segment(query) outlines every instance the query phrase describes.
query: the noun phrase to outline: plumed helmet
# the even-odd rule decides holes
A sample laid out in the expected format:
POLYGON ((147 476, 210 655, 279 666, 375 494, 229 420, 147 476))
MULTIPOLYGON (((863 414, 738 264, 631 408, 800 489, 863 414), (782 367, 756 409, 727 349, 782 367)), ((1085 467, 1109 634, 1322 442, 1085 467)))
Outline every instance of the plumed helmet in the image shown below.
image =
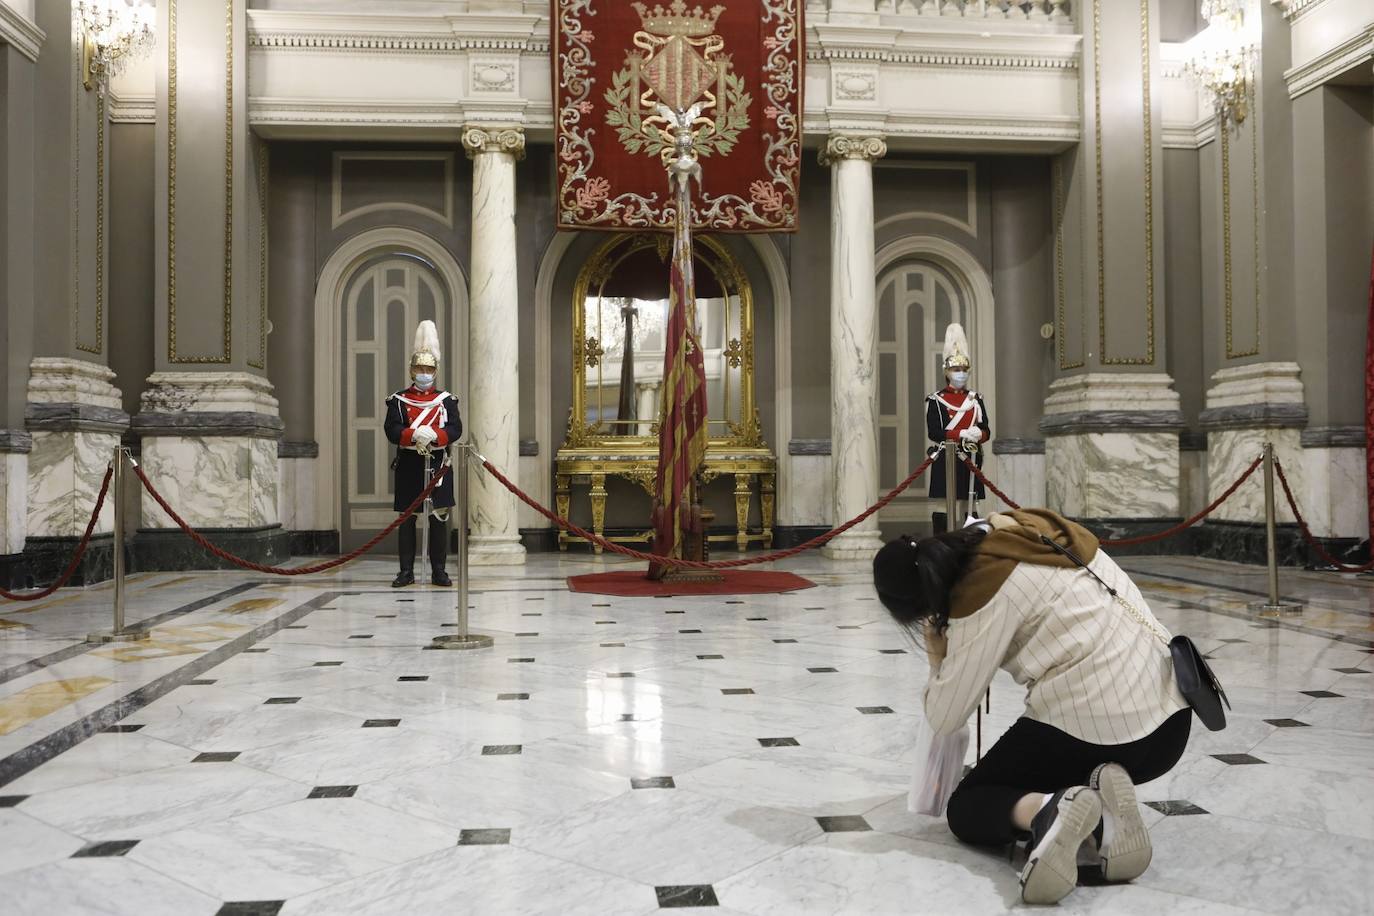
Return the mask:
POLYGON ((952 323, 947 327, 943 348, 943 366, 945 370, 957 369, 969 369, 971 365, 968 342, 964 331, 961 325, 957 323, 952 323))
POLYGON ((439 365, 441 354, 437 329, 433 321, 423 319, 416 328, 410 362, 411 366, 423 366, 435 368, 439 365))

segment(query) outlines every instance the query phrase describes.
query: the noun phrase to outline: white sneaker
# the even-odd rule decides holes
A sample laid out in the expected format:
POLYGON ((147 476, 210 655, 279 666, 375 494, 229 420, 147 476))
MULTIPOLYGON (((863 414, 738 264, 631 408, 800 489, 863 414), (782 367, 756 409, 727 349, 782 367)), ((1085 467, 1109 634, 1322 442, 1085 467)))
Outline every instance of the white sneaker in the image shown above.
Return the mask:
POLYGON ((1097 791, 1085 786, 1077 786, 1060 791, 1033 817, 1027 863, 1021 873, 1022 900, 1030 904, 1055 904, 1075 888, 1078 879, 1077 858, 1079 847, 1092 834, 1102 817, 1103 805, 1097 791))
POLYGON ((1130 881, 1144 873, 1152 860, 1152 847, 1149 833, 1141 817, 1132 781, 1124 768, 1117 763, 1107 763, 1097 767, 1090 776, 1089 786, 1100 795, 1103 812, 1103 832, 1098 844, 1101 869, 1105 880, 1113 882, 1130 881))

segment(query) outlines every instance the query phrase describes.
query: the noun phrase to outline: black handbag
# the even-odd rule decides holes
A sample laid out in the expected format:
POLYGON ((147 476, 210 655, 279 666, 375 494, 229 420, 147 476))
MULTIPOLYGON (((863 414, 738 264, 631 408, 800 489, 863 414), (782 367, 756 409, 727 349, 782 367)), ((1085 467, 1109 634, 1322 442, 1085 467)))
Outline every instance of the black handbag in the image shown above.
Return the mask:
MULTIPOLYGON (((1219 681, 1192 640, 1184 635, 1176 635, 1167 643, 1173 664, 1176 682, 1182 695, 1206 728, 1218 732, 1226 727, 1224 704, 1230 710, 1229 700, 1219 681)), ((1130 612, 1131 616, 1164 642, 1163 636, 1136 608, 1123 598, 1071 551, 1042 534, 1041 541, 1071 560, 1086 571, 1103 586, 1116 601, 1130 612)))

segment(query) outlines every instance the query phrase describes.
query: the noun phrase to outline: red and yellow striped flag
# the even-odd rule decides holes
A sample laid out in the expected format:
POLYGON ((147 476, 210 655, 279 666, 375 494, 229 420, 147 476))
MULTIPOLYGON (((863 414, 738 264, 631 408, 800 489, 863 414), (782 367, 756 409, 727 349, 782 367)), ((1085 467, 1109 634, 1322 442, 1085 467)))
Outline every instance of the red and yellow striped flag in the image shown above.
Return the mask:
POLYGON ((705 457, 707 441, 707 409, 704 359, 692 317, 695 302, 693 262, 689 229, 681 225, 675 237, 670 276, 670 293, 664 366, 663 407, 660 416, 660 446, 657 473, 658 494, 655 501, 655 553, 663 556, 682 557, 683 530, 690 524, 690 506, 687 502, 690 483, 705 457))

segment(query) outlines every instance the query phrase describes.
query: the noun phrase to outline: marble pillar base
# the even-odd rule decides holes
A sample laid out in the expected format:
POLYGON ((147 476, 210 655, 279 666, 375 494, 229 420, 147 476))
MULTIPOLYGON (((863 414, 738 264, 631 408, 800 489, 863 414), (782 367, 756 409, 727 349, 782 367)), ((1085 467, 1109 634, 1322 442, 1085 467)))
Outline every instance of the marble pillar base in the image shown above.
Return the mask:
POLYGON ((821 554, 828 559, 834 560, 871 562, 874 555, 884 544, 880 533, 876 530, 857 531, 852 529, 833 539, 820 549, 821 554))
POLYGON ((319 530, 289 530, 289 553, 293 556, 331 556, 340 554, 340 535, 337 530, 323 529, 319 530))
POLYGON ((1327 537, 1364 539, 1369 534, 1368 500, 1364 498, 1367 486, 1365 449, 1361 447, 1304 447, 1302 453, 1302 477, 1306 486, 1296 494, 1300 507, 1314 534, 1327 537))
MULTIPOLYGON (((282 425, 268 381, 255 375, 233 372, 158 372, 149 378, 133 428, 142 438, 142 466, 150 481, 183 519, 194 527, 259 530, 280 525, 281 460, 278 451, 282 425)), ((173 528, 175 524, 150 496, 144 495, 143 522, 145 528, 173 528)))
MULTIPOLYGON (((116 376, 105 365, 67 358, 36 358, 31 361, 24 422, 33 441, 27 464, 26 535, 41 538, 77 538, 84 534, 107 467, 130 421, 123 411, 121 392, 111 384, 116 376)), ((114 501, 108 498, 94 529, 97 534, 113 531, 114 501)))
MULTIPOLYGON (((992 449, 998 460, 998 472, 994 483, 1018 504, 1024 507, 1038 507, 1046 505, 1046 466, 1045 445, 1043 440, 1008 440, 1015 443, 1009 451, 997 440, 993 440, 992 449)), ((994 511, 1002 511, 1010 508, 989 491, 988 498, 979 503, 979 512, 984 515, 994 511)))
POLYGON ((1075 518, 1173 518, 1179 516, 1179 431, 1184 425, 1177 394, 1168 375, 1157 373, 1089 373, 1052 382, 1040 428, 1045 437, 1046 504, 1049 508, 1075 518))
POLYGON ((484 535, 472 534, 469 538, 469 556, 468 561, 470 565, 491 566, 524 565, 526 553, 518 533, 507 535, 484 535))
POLYGON ((314 483, 316 476, 317 454, 299 454, 302 443, 282 443, 278 449, 279 463, 279 487, 277 497, 282 528, 292 531, 305 531, 322 530, 318 522, 315 500, 314 483))
MULTIPOLYGON (((1265 525, 1256 523, 1213 521, 1208 520, 1192 529, 1192 554, 1201 557, 1265 566, 1267 560, 1265 525)), ((1320 568, 1324 563, 1308 546, 1295 525, 1279 525, 1276 529, 1276 553, 1279 566, 1320 568)), ((1324 549, 1342 562, 1349 564, 1361 564, 1369 559, 1368 544, 1356 538, 1318 538, 1324 549)))
MULTIPOLYGON (((80 539, 76 537, 52 537, 30 536, 23 553, 25 582, 21 583, 24 587, 45 587, 55 581, 70 563, 80 539)), ((113 577, 114 555, 112 534, 94 535, 68 583, 69 586, 85 586, 107 581, 113 577)))
POLYGON ((831 457, 829 453, 830 442, 824 441, 825 453, 805 452, 795 452, 789 456, 790 474, 783 490, 783 481, 778 481, 786 496, 780 501, 777 512, 777 520, 790 525, 805 526, 821 526, 820 531, 828 530, 829 517, 828 510, 833 507, 831 457))
POLYGON ((523 527, 519 529, 520 541, 527 553, 541 553, 558 551, 558 544, 557 539, 558 529, 550 527, 523 527))

